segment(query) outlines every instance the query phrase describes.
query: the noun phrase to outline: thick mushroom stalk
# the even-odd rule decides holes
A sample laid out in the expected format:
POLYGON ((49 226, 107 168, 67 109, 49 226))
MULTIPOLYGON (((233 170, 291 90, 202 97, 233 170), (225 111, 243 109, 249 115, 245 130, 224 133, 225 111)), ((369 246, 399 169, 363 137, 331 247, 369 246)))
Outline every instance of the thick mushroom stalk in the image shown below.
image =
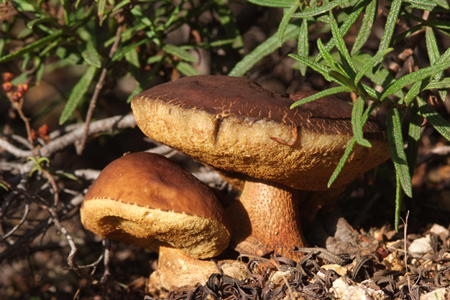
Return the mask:
POLYGON ((299 259, 301 254, 296 255, 292 250, 296 247, 302 247, 306 245, 306 241, 304 239, 300 220, 298 191, 281 185, 262 181, 260 182, 246 181, 242 194, 239 200, 228 209, 230 220, 233 228, 232 233, 234 246, 238 252, 248 254, 255 254, 259 256, 263 256, 269 253, 274 253, 293 259, 299 259), (246 224, 246 220, 250 221, 246 224))

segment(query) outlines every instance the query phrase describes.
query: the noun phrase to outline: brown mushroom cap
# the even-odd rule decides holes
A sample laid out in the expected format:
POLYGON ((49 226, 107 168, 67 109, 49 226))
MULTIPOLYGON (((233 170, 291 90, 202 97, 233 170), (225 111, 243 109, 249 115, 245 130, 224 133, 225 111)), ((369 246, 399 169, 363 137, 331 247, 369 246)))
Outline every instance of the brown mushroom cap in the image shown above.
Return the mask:
POLYGON ((160 242, 164 242, 174 247, 182 250, 194 258, 210 258, 218 255, 227 247, 230 239, 230 226, 225 216, 223 208, 213 191, 175 163, 159 155, 148 153, 137 153, 126 155, 114 161, 105 168, 86 194, 81 210, 81 219, 84 227, 104 238, 114 239, 156 251, 160 242))
MULTIPOLYGON (((327 189, 326 184, 353 135, 351 123, 352 106, 330 95, 290 110, 290 105, 297 100, 312 94, 314 92, 301 92, 291 95, 268 91, 249 79, 238 77, 200 75, 184 78, 154 87, 134 97, 132 101, 132 109, 138 125, 147 136, 174 148, 206 164, 223 171, 240 173, 256 178, 279 183, 297 189, 315 191, 327 189)), ((350 182, 355 178, 355 174, 361 174, 389 158, 389 150, 384 131, 379 122, 371 117, 364 128, 365 137, 372 143, 371 149, 356 145, 345 166, 334 185, 341 186, 350 182)))

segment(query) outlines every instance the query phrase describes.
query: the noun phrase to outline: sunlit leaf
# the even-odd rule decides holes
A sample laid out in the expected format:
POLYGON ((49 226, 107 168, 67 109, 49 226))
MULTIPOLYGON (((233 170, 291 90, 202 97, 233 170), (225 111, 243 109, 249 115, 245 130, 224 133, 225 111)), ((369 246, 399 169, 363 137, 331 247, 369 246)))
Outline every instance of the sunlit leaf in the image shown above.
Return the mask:
POLYGON ((417 97, 418 105, 419 106, 418 110, 420 115, 424 117, 427 121, 431 123, 436 130, 444 137, 448 140, 450 141, 450 122, 449 122, 442 116, 438 113, 422 99, 419 97, 417 97))
POLYGON ((340 86, 341 87, 334 87, 317 93, 310 96, 304 98, 292 104, 290 107, 292 109, 298 106, 315 100, 321 98, 325 96, 332 95, 337 93, 346 92, 351 92, 348 88, 340 86))
POLYGON ((37 41, 26 46, 11 54, 4 56, 0 58, 0 63, 3 63, 14 59, 23 56, 23 55, 43 46, 47 45, 48 43, 62 35, 62 30, 59 30, 54 33, 37 41))
POLYGON ((361 49, 368 39, 371 33, 373 24, 376 16, 378 4, 378 0, 373 0, 366 6, 365 13, 363 18, 362 23, 352 49, 351 54, 352 56, 358 52, 361 49))
POLYGON ((60 125, 64 124, 72 115, 76 108, 82 103, 85 98, 85 95, 90 85, 93 80, 98 69, 94 66, 90 66, 75 86, 72 91, 60 117, 59 122, 60 125))
POLYGON ((277 34, 278 38, 279 46, 281 46, 283 42, 283 37, 287 27, 289 23, 292 18, 293 13, 297 10, 298 6, 298 4, 296 3, 287 8, 284 8, 283 12, 283 16, 278 28, 277 34))
POLYGON ((396 24, 402 3, 402 0, 393 0, 390 7, 388 16, 385 25, 384 32, 379 45, 378 52, 381 52, 389 48, 391 40, 395 30, 396 24))
POLYGON ((249 0, 250 3, 256 4, 262 6, 274 7, 287 8, 291 6, 292 5, 297 3, 297 0, 249 0))
POLYGON ((387 135, 390 147, 392 160, 393 160, 396 171, 396 175, 398 178, 402 188, 405 193, 408 197, 412 197, 412 189, 411 178, 407 161, 406 155, 404 149, 404 145, 401 127, 401 121, 398 109, 396 108, 389 108, 387 115, 386 123, 387 129, 387 135))
POLYGON ((191 62, 195 62, 196 59, 195 58, 193 55, 179 47, 172 44, 166 44, 165 46, 164 44, 163 50, 167 53, 171 54, 185 61, 191 62))
POLYGON ((363 115, 365 102, 363 98, 359 97, 358 97, 353 106, 352 113, 352 119, 351 117, 353 133, 356 140, 359 145, 366 147, 370 147, 372 146, 370 142, 366 139, 364 138, 363 133, 363 128, 365 124, 363 121, 363 115))

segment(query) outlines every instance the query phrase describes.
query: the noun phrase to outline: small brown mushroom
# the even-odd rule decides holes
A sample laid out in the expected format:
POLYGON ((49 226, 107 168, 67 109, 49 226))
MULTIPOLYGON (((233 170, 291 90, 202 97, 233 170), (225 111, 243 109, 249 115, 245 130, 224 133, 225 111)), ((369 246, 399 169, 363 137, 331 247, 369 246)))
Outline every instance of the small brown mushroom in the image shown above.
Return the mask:
MULTIPOLYGON (((210 258, 219 255, 228 245, 230 238, 230 226, 225 216, 224 210, 216 195, 211 189, 175 163, 159 155, 144 152, 126 155, 110 163, 101 173, 86 195, 80 212, 82 222, 85 228, 104 238, 113 239, 146 248, 159 253, 160 257, 158 270, 152 274, 151 283, 155 289, 164 288, 168 290, 173 286, 204 284, 212 272, 218 272, 214 262, 201 260, 197 258, 210 258)), ((245 266, 234 261, 223 260, 219 262, 227 275, 238 277, 246 273, 245 266)))
POLYGON ((334 200, 344 187, 361 174, 388 159, 390 154, 385 132, 379 122, 370 117, 364 128, 364 135, 372 144, 371 149, 356 145, 331 190, 327 189, 327 182, 353 136, 351 121, 352 106, 330 95, 291 110, 290 106, 295 101, 310 95, 314 92, 301 92, 291 95, 268 91, 249 79, 223 76, 192 76, 157 86, 134 97, 132 101, 132 109, 138 125, 147 136, 184 153, 199 161, 216 169, 229 178, 243 180, 244 185, 241 197, 228 211, 232 226, 232 241, 237 251, 248 254, 263 255, 271 252, 297 260, 302 256, 293 251, 294 246, 305 246, 301 225, 301 216, 310 215, 310 220, 320 207, 334 200), (307 211, 300 212, 302 203, 306 203, 307 211), (306 194, 309 199, 302 199, 306 194))
POLYGON ((104 238, 113 239, 143 247, 157 252, 160 241, 182 250, 191 256, 197 258, 209 258, 219 255, 228 245, 230 238, 230 226, 225 216, 223 208, 216 196, 209 187, 199 181, 184 169, 164 157, 155 154, 142 152, 126 155, 112 162, 102 171, 97 179, 87 192, 81 208, 81 220, 85 228, 104 238))

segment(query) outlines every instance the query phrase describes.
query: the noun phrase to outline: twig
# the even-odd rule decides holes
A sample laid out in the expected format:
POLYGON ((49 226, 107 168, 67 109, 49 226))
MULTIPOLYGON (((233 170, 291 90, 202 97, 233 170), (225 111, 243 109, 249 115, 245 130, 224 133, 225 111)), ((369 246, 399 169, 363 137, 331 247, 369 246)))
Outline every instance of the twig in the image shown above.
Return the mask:
MULTIPOLYGON (((94 93, 90 102, 89 108, 86 116, 84 132, 83 136, 79 145, 76 144, 77 155, 81 155, 85 147, 86 141, 89 134, 89 125, 91 121, 94 109, 95 109, 97 100, 104 83, 108 71, 106 62, 99 79, 96 86, 94 93)), ((109 55, 109 59, 113 59, 112 58, 117 50, 118 45, 120 41, 121 36, 123 29, 123 25, 124 17, 119 15, 119 25, 116 33, 115 40, 110 50, 109 55)))
MULTIPOLYGON (((90 124, 89 129, 89 134, 95 134, 95 133, 112 131, 116 129, 122 129, 136 127, 136 122, 133 115, 129 114, 124 116, 116 116, 97 121, 90 124)), ((39 151, 41 156, 46 156, 48 157, 81 139, 84 133, 84 127, 80 126, 75 129, 56 139, 43 146, 39 151)), ((33 156, 33 152, 29 150, 23 150, 16 147, 7 141, 0 139, 0 147, 17 157, 26 157, 33 156)))
POLYGON ((409 215, 409 209, 406 214, 405 220, 402 219, 402 220, 404 224, 404 262, 406 270, 408 270, 407 257, 408 253, 407 246, 406 242, 407 238, 408 221, 409 215))
MULTIPOLYGON (((39 236, 46 227, 48 227, 48 219, 44 219, 36 226, 30 230, 25 232, 15 243, 4 250, 0 255, 0 264, 4 260, 13 257, 18 254, 23 245, 28 244, 38 236, 39 236)), ((85 197, 81 194, 75 197, 63 208, 56 213, 59 218, 65 215, 71 210, 80 205, 84 198, 85 197)))

